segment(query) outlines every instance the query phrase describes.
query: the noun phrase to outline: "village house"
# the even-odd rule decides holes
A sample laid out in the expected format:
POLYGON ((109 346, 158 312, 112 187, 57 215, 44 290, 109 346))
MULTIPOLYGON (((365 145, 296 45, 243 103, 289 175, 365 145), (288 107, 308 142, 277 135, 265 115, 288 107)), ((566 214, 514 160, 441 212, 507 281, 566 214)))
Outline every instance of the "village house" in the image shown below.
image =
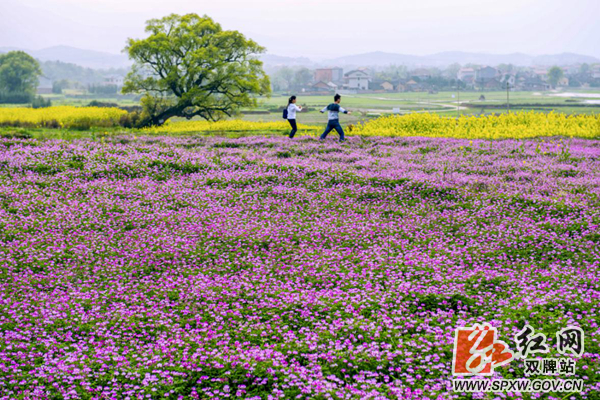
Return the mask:
POLYGON ((320 81, 311 86, 311 90, 315 92, 320 92, 325 93, 334 92, 337 90, 338 86, 332 82, 328 82, 320 81))
POLYGON ((551 89, 551 86, 537 75, 533 75, 535 76, 525 78, 523 84, 522 89, 528 91, 546 91, 551 89))
POLYGON ((369 84, 371 80, 369 73, 364 70, 354 70, 349 72, 344 75, 345 82, 344 87, 348 89, 355 90, 369 90, 369 84))
POLYGON ((36 89, 36 94, 40 95, 45 94, 52 94, 53 92, 53 88, 50 86, 38 86, 36 89))
POLYGON ((407 89, 405 85, 407 81, 398 79, 396 80, 376 80, 378 81, 372 80, 369 84, 370 90, 379 91, 383 91, 391 93, 396 92, 405 92, 407 89))
POLYGON ((568 87, 569 85, 569 78, 565 76, 564 76, 558 81, 557 86, 560 87, 568 87))
POLYGON ((495 90, 503 88, 503 86, 501 82, 497 79, 495 78, 488 80, 487 81, 483 83, 481 87, 488 90, 495 90))
POLYGON ((344 80, 344 74, 342 68, 335 67, 333 68, 326 68, 316 69, 314 73, 314 82, 332 82, 338 85, 343 84, 344 80))
POLYGON ((517 81, 515 75, 510 73, 504 73, 500 79, 500 82, 503 88, 506 88, 507 83, 510 89, 514 89, 516 86, 517 81))
POLYGON ((394 83, 388 80, 372 80, 369 84, 369 86, 370 90, 375 91, 395 92, 395 87, 394 83))
POLYGON ((51 82, 48 78, 42 77, 39 78, 39 83, 36 89, 36 93, 41 95, 42 94, 52 94, 53 92, 53 87, 52 80, 51 82))
POLYGON ((489 66, 486 66, 481 68, 476 71, 476 81, 479 85, 483 86, 490 81, 495 80, 499 77, 500 73, 497 69, 489 66))
POLYGON ((385 81, 380 84, 380 85, 383 89, 389 92, 393 92, 395 90, 395 86, 393 82, 387 81, 385 81))
POLYGON ((458 71, 457 75, 457 79, 468 85, 469 85, 473 84, 476 74, 475 70, 472 68, 462 68, 458 71))
POLYGON ((399 83, 395 84, 395 91, 398 92, 406 92, 407 90, 405 83, 406 82, 397 82, 399 83))
POLYGON ((123 87, 124 83, 124 76, 112 75, 110 76, 105 77, 103 84, 105 86, 112 86, 123 87))
POLYGON ((543 81, 547 81, 548 75, 548 70, 546 69, 534 69, 533 72, 534 75, 538 77, 543 81))
POLYGON ((563 66, 562 68, 565 74, 570 75, 576 74, 579 72, 581 65, 579 64, 575 65, 571 65, 563 66))
POLYGON ((420 68, 410 72, 410 76, 414 78, 418 78, 422 80, 430 79, 432 75, 431 74, 429 70, 422 68, 420 68))
POLYGON ((421 85, 417 82, 414 80, 412 79, 405 83, 406 91, 410 91, 417 92, 422 91, 422 89, 421 85))

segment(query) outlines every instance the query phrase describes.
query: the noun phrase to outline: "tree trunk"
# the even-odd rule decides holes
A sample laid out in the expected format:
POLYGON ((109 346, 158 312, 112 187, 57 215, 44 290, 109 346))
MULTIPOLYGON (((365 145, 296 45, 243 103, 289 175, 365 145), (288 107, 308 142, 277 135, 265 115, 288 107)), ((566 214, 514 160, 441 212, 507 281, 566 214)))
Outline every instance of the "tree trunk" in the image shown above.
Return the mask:
POLYGON ((189 106, 178 106, 169 109, 155 116, 151 116, 140 123, 138 127, 140 128, 144 128, 152 126, 162 126, 166 121, 172 117, 180 115, 184 109, 189 106))

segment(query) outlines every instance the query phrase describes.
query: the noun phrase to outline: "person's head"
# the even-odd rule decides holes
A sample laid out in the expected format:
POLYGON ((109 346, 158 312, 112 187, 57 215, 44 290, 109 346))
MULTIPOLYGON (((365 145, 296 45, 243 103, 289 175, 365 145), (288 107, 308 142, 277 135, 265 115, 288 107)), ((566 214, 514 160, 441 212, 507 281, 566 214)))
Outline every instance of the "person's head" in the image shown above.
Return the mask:
POLYGON ((291 96, 289 99, 288 104, 291 104, 296 103, 296 96, 291 96))
POLYGON ((338 104, 341 102, 341 95, 337 94, 334 97, 334 102, 338 104))

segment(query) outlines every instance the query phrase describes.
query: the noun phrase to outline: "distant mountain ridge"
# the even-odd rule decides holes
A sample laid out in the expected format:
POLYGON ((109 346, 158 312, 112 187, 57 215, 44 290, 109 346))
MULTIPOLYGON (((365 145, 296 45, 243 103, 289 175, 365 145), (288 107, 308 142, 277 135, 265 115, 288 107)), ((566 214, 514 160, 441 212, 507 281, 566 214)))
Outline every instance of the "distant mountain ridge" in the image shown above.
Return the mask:
MULTIPOLYGON (((521 53, 501 54, 491 54, 456 51, 449 51, 423 56, 376 51, 368 53, 345 56, 317 62, 305 57, 288 57, 271 54, 265 54, 258 57, 265 63, 265 68, 270 69, 285 66, 291 67, 304 66, 308 67, 329 66, 352 67, 366 66, 381 67, 392 65, 405 65, 411 67, 445 67, 454 63, 488 65, 494 66, 503 63, 521 66, 538 66, 565 65, 580 63, 600 63, 600 59, 590 56, 571 53, 565 53, 535 56, 521 53)), ((42 61, 60 61, 94 69, 126 68, 132 64, 125 54, 115 54, 65 46, 55 46, 39 50, 29 50, 10 47, 0 47, 0 53, 16 50, 22 50, 42 61)))
POLYGON ((258 57, 264 64, 269 65, 285 64, 286 65, 296 65, 309 66, 315 63, 307 57, 289 57, 270 54, 264 54, 258 57))
POLYGON ((97 69, 125 68, 131 65, 128 57, 122 54, 115 54, 71 47, 69 46, 54 46, 38 50, 32 50, 9 47, 0 47, 0 53, 17 50, 21 50, 26 52, 35 58, 44 61, 58 61, 75 64, 83 67, 97 69))
POLYGON ((349 56, 341 57, 325 61, 321 64, 348 66, 374 66, 399 65, 431 67, 445 67, 453 63, 486 65, 511 64, 519 66, 538 66, 565 65, 580 63, 599 63, 600 59, 590 56, 571 53, 565 53, 550 55, 533 56, 521 53, 501 54, 489 54, 452 51, 423 56, 409 55, 381 52, 374 52, 349 56))

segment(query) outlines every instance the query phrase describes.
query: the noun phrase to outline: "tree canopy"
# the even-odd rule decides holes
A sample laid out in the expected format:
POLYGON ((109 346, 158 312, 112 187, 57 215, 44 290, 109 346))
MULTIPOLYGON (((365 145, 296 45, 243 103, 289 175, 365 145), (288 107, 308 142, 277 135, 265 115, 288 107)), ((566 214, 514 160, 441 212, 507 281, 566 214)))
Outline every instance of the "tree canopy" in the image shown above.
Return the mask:
POLYGON ((35 93, 36 88, 39 82, 38 78, 41 73, 40 65, 33 57, 22 51, 13 51, 0 55, 0 90, 12 93, 26 93, 31 94, 35 93))
POLYGON ((266 50, 239 32, 223 30, 220 25, 207 16, 201 17, 195 14, 179 15, 173 14, 161 19, 154 19, 147 22, 146 30, 149 34, 148 38, 137 40, 129 38, 126 50, 134 64, 125 81, 123 93, 143 93, 144 125, 158 125, 175 116, 191 118, 195 116, 214 121, 236 114, 242 107, 256 106, 256 95, 268 94, 270 90, 269 80, 262 67, 262 62, 255 57, 266 50))
POLYGON ((554 87, 556 87, 564 75, 564 71, 559 67, 557 66, 553 66, 548 72, 548 82, 554 87))

